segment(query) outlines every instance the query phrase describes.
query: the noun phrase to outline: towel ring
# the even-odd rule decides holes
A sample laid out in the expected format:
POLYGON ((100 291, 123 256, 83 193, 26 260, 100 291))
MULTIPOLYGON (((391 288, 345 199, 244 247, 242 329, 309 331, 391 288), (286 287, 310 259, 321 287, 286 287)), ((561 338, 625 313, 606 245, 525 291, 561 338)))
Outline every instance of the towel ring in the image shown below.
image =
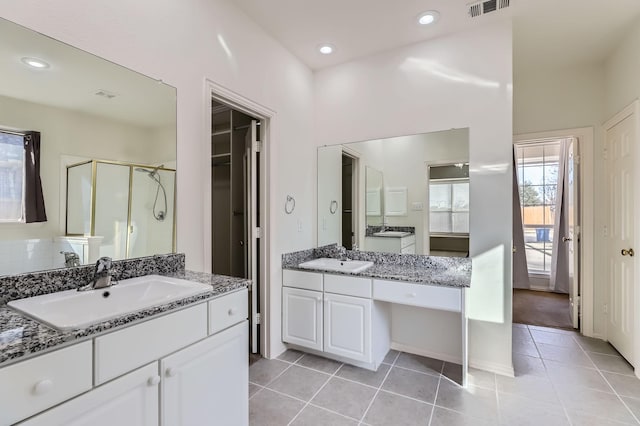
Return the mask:
POLYGON ((331 214, 335 214, 337 211, 338 207, 338 203, 336 200, 332 200, 330 204, 330 209, 329 209, 331 214))
POLYGON ((287 195, 285 205, 285 212, 286 214, 290 214, 294 211, 295 207, 295 198, 289 195, 287 195))

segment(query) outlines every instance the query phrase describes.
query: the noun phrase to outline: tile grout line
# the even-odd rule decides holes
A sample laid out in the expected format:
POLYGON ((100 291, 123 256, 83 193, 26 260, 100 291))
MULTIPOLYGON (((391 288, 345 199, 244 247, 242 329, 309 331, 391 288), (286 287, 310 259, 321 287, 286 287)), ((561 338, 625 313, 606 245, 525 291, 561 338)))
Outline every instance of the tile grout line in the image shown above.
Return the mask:
POLYGON ((323 384, 311 397, 305 404, 302 408, 287 425, 288 426, 289 426, 297 419, 307 406, 309 406, 312 400, 320 393, 333 377, 335 377, 337 373, 341 370, 344 365, 344 363, 340 363, 342 364, 335 370, 333 374, 329 376, 323 384))
MULTIPOLYGON (((263 392, 267 387, 269 385, 274 381, 277 379, 295 364, 289 364, 285 369, 271 380, 264 385, 257 385, 262 387, 260 389, 250 397, 248 398, 251 399, 258 394, 263 392)), ((275 360, 285 363, 288 363, 285 361, 275 360)), ((250 380, 248 381, 252 383, 250 380)), ((258 383, 253 383, 256 384, 258 383)))
MULTIPOLYGON (((446 362, 443 362, 441 367, 440 376, 439 376, 433 403, 430 415, 429 417, 428 426, 430 426, 432 422, 436 407, 437 398, 445 366, 446 366, 446 362)), ((464 376, 462 379, 463 383, 464 381, 464 376)), ((462 373, 464 374, 464 370, 462 373)))
POLYGON ((362 416, 358 424, 359 426, 363 425, 364 421, 365 418, 373 404, 392 369, 395 365, 397 360, 402 352, 398 352, 392 363, 389 368, 382 381, 378 387, 374 395, 362 416))
MULTIPOLYGON (((617 391, 605 376, 603 373, 603 370, 600 369, 591 358, 586 350, 579 345, 581 349, 585 354, 590 361, 594 364, 598 373, 612 390, 618 399, 623 405, 631 415, 636 422, 636 424, 640 424, 640 421, 633 411, 629 407, 617 391)), ((611 372, 609 373, 616 374, 611 372)))
MULTIPOLYGON (((538 343, 533 336, 530 330, 528 325, 527 327, 530 333, 535 347, 538 352, 541 361, 545 372, 545 377, 549 382, 557 397, 566 419, 567 419, 569 425, 572 426, 573 424, 571 419, 566 405, 560 396, 560 394, 555 384, 551 379, 547 366, 545 358, 542 355, 538 347, 538 343)), ((575 340, 573 336, 570 337, 575 340)))

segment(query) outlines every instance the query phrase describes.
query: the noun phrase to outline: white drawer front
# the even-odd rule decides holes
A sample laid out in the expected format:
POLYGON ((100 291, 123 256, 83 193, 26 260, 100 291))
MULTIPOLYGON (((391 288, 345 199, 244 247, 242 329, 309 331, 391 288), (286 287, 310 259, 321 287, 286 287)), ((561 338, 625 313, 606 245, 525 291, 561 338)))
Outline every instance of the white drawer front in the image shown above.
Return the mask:
POLYGON ((22 419, 32 415, 88 390, 92 388, 92 341, 87 341, 5 367, 0 369, 0 425, 12 424, 22 419))
POLYGON ((323 291, 323 274, 321 273, 287 270, 283 270, 283 286, 310 290, 315 291, 323 291))
POLYGON ((245 290, 222 296, 217 299, 213 300, 208 303, 209 315, 209 335, 214 334, 220 331, 248 319, 248 290, 245 290))
POLYGON ((193 307, 102 336, 95 338, 95 384, 98 385, 118 376, 162 357, 206 337, 207 333, 207 303, 202 303, 193 307))
POLYGON ((370 278, 366 278, 338 275, 325 274, 324 279, 324 291, 326 292, 351 296, 370 298, 372 297, 372 283, 370 278))
POLYGON ((462 304, 462 289, 409 283, 393 281, 379 280, 373 280, 373 296, 374 300, 380 300, 389 302, 430 308, 457 312, 461 312, 462 304))
POLYGON ((416 241, 416 237, 415 234, 413 235, 411 235, 404 237, 401 238, 401 242, 400 244, 402 248, 404 248, 411 245, 415 245, 416 241))

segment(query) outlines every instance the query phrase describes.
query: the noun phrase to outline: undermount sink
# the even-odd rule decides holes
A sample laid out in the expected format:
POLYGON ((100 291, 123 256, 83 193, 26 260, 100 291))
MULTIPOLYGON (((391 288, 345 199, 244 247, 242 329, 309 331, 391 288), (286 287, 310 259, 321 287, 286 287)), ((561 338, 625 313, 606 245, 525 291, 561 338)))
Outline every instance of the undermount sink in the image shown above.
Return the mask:
POLYGON ((343 260, 332 258, 320 258, 299 264, 300 268, 308 269, 325 270, 341 272, 360 273, 373 266, 373 262, 367 261, 347 260, 343 260))
POLYGON ((373 233, 373 236, 384 237, 404 237, 412 234, 410 232, 400 231, 381 231, 383 232, 379 232, 373 233))
POLYGON ((7 305, 37 320, 63 331, 81 328, 127 314, 199 294, 211 289, 209 285, 176 278, 153 275, 122 280, 115 286, 100 289, 85 291, 70 290, 11 301, 7 305))

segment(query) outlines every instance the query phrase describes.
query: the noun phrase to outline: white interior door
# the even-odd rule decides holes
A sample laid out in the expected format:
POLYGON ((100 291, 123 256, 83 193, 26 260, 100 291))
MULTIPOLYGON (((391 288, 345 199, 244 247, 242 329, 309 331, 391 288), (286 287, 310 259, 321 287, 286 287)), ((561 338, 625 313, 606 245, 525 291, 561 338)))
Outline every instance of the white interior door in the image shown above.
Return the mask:
POLYGON ((609 198, 607 224, 608 243, 607 250, 609 296, 607 338, 630 363, 634 362, 633 338, 634 326, 634 279, 635 273, 633 253, 635 225, 634 220, 634 173, 636 133, 636 119, 632 111, 606 129, 607 187, 609 198))
POLYGON ((569 252, 570 309, 570 314, 572 322, 573 328, 579 329, 580 305, 580 211, 579 188, 578 184, 579 180, 579 168, 578 141, 574 138, 569 140, 569 152, 567 168, 568 214, 568 236, 563 238, 563 242, 568 244, 569 252))

